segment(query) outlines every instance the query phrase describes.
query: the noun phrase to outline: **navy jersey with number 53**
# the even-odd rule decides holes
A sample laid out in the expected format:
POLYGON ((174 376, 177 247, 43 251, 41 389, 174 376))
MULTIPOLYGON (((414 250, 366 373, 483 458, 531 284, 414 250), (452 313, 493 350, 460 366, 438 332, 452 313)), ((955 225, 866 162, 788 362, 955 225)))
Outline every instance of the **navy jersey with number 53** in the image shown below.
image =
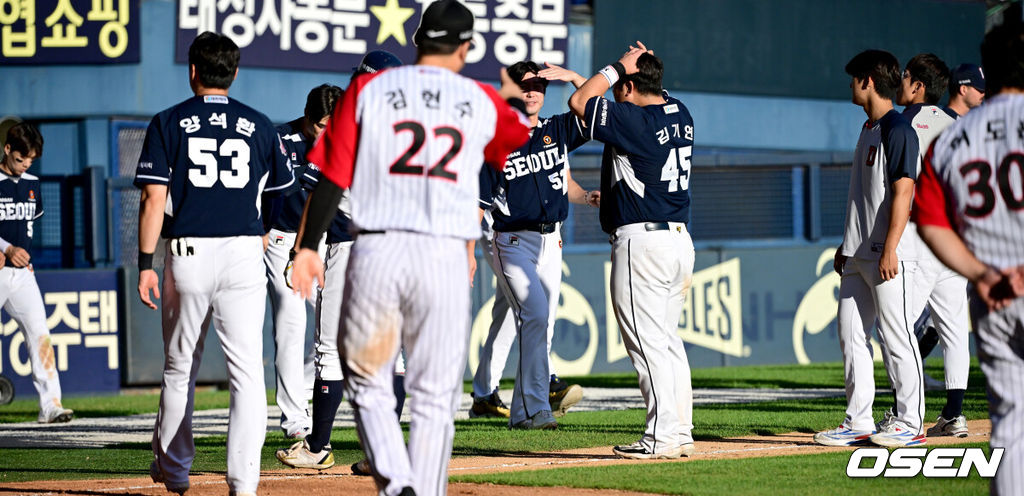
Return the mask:
POLYGON ((678 99, 666 97, 666 104, 639 106, 629 103, 617 103, 601 97, 594 97, 587 103, 584 121, 590 137, 606 144, 602 162, 600 219, 603 231, 611 233, 619 226, 642 222, 673 222, 688 223, 690 202, 689 185, 693 139, 693 120, 686 107, 678 99))
POLYGON ((35 176, 24 172, 18 179, 0 172, 0 238, 12 245, 30 251, 34 221, 43 215, 40 180, 35 176))
POLYGON ((150 123, 136 172, 135 185, 141 188, 144 184, 163 184, 169 186, 162 234, 164 238, 192 237, 221 237, 263 235, 260 200, 262 194, 287 192, 296 185, 283 144, 272 123, 261 113, 227 96, 208 95, 193 97, 156 115, 150 123))

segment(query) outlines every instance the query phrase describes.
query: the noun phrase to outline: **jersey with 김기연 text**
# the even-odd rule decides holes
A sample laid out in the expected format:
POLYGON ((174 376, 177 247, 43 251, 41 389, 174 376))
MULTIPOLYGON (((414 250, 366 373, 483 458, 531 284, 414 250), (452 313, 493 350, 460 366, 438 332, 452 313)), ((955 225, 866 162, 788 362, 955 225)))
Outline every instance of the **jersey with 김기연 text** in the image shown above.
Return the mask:
POLYGON ((568 154, 588 141, 578 117, 571 113, 566 113, 539 120, 538 125, 531 130, 528 142, 508 155, 502 170, 485 169, 482 174, 490 175, 488 182, 493 191, 481 193, 481 199, 491 198, 494 204, 493 214, 493 230, 504 232, 523 230, 540 223, 551 223, 564 221, 568 214, 568 181, 569 167, 568 154))
POLYGON ((269 119, 257 111, 237 101, 221 95, 194 96, 156 115, 150 123, 136 170, 135 185, 160 184, 168 186, 162 236, 167 239, 187 236, 198 237, 262 236, 265 232, 261 220, 261 194, 287 192, 296 185, 284 146, 269 119))
MULTIPOLYGON (((338 206, 338 211, 332 220, 327 232, 327 242, 331 244, 341 242, 352 241, 353 237, 350 231, 350 200, 348 190, 344 190, 338 206)), ((307 166, 303 174, 299 179, 304 186, 310 190, 314 189, 321 177, 321 172, 318 166, 310 162, 307 166)))
POLYGON ((509 106, 493 88, 437 66, 410 65, 359 76, 350 84, 322 136, 309 154, 309 161, 318 165, 324 177, 350 192, 352 229, 378 231, 401 230, 469 240, 478 238, 481 232, 478 220, 479 178, 481 164, 486 163, 496 168, 503 166, 508 153, 524 143, 528 137, 528 123, 523 115, 509 106))
POLYGON ((915 194, 914 220, 921 225, 931 225, 949 228, 957 232, 970 250, 980 261, 999 269, 1024 265, 1024 94, 1001 94, 986 100, 984 105, 974 109, 951 126, 934 141, 926 157, 921 179, 915 194))
POLYGON ((587 102, 584 121, 592 138, 605 143, 601 174, 601 200, 600 217, 602 229, 609 234, 622 225, 644 222, 689 222, 690 193, 689 188, 694 127, 692 118, 687 108, 677 98, 665 97, 666 103, 643 106, 610 101, 603 97, 594 97, 587 102))
MULTIPOLYGON (((916 180, 920 161, 917 136, 909 122, 897 110, 891 110, 876 122, 867 122, 863 127, 854 154, 850 177, 844 238, 841 250, 844 256, 875 260, 881 257, 889 227, 895 182, 903 178, 916 180)), ((908 221, 896 250, 898 260, 916 260, 917 244, 908 232, 912 227, 908 221)))
POLYGON ((38 177, 28 173, 23 173, 19 178, 0 172, 0 238, 12 245, 30 252, 34 226, 34 221, 43 215, 43 209, 41 195, 41 184, 38 177))
MULTIPOLYGON (((307 140, 302 131, 302 125, 304 118, 299 118, 276 127, 291 165, 294 176, 298 179, 304 174, 307 167, 306 155, 309 148, 312 144, 312 140, 307 140)), ((299 188, 284 196, 279 199, 282 204, 278 216, 273 221, 272 227, 281 231, 290 232, 297 232, 308 194, 305 189, 299 188)))

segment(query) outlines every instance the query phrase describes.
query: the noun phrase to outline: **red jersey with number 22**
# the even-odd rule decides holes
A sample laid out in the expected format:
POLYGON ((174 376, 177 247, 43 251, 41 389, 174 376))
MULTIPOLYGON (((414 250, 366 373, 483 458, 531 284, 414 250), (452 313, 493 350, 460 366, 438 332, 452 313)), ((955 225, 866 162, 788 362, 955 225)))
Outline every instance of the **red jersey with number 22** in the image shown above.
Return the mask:
POLYGON ((486 162, 496 169, 503 167, 508 154, 526 142, 529 136, 529 124, 521 113, 509 106, 493 88, 440 67, 411 65, 357 77, 351 84, 331 118, 325 131, 307 157, 309 161, 320 166, 324 176, 342 188, 350 188, 352 230, 396 230, 418 232, 465 239, 476 239, 481 235, 477 211, 480 167, 486 162))

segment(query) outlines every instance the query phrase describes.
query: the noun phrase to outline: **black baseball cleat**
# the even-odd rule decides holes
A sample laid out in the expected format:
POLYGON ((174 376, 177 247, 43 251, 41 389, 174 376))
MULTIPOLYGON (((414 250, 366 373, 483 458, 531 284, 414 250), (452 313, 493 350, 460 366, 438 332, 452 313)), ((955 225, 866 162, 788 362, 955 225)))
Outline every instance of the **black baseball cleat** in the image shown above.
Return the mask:
POLYGON ((399 496, 415 496, 416 494, 413 488, 407 486, 403 488, 401 492, 400 491, 399 496))

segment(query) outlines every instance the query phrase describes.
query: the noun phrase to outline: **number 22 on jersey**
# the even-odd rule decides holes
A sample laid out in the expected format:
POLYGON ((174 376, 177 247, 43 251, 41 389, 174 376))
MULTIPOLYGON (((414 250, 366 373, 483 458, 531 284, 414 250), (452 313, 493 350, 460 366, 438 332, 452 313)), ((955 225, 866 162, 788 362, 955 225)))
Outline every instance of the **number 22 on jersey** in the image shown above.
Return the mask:
MULTIPOLYGON (((410 163, 419 153, 427 141, 427 133, 423 125, 414 121, 403 121, 392 125, 396 134, 407 132, 412 134, 412 142, 408 149, 392 164, 389 170, 391 174, 406 175, 422 175, 425 166, 410 163)), ((458 129, 448 126, 433 128, 433 139, 447 138, 451 142, 448 151, 427 171, 427 176, 453 181, 457 181, 457 172, 449 170, 445 167, 460 153, 463 143, 463 135, 458 129)))
POLYGON ((668 192, 686 191, 688 187, 691 164, 692 145, 671 149, 667 159, 662 169, 661 181, 668 181, 668 192))

